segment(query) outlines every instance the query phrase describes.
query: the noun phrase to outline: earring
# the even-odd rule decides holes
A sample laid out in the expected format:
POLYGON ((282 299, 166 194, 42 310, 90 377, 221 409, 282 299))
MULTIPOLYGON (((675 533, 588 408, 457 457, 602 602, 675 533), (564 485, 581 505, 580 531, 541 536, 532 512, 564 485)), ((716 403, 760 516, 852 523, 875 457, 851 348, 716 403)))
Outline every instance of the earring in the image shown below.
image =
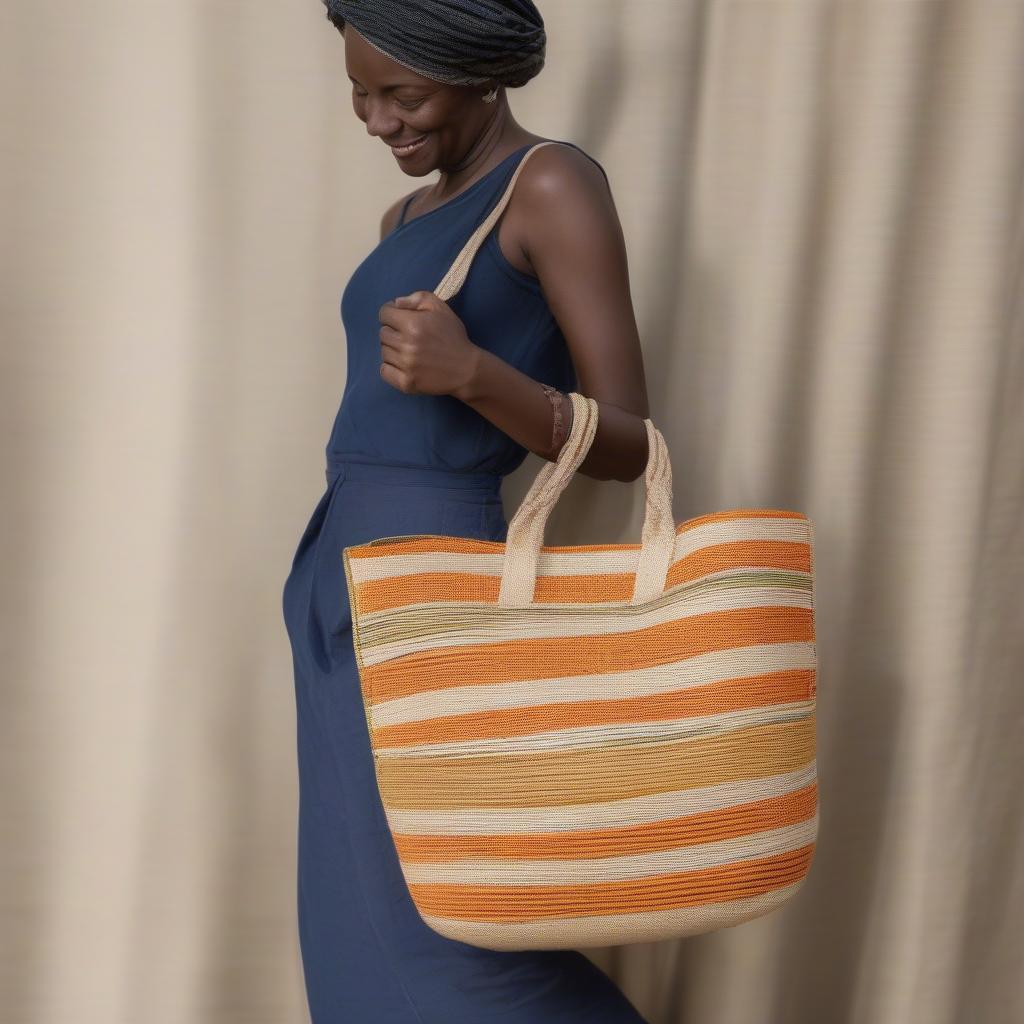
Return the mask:
POLYGON ((498 92, 498 88, 496 85, 492 90, 482 96, 483 101, 488 103, 492 102, 496 99, 498 92))

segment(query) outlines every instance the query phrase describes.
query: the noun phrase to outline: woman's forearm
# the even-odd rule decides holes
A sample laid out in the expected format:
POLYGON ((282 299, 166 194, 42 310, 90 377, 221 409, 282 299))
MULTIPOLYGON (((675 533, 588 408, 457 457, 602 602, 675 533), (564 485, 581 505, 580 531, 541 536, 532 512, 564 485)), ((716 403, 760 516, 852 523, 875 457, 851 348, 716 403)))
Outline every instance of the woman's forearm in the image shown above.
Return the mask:
MULTIPOLYGON (((467 365, 464 380, 450 393, 467 404, 524 447, 545 459, 554 460, 558 453, 551 448, 554 408, 539 382, 484 348, 474 345, 472 361, 467 365)), ((595 479, 633 481, 643 474, 647 459, 647 436, 642 417, 601 401, 599 410, 598 429, 587 456, 578 471, 595 479)), ((564 422, 567 428, 572 416, 571 403, 567 396, 562 398, 564 422)), ((566 428, 561 436, 563 442, 568 433, 566 428)))

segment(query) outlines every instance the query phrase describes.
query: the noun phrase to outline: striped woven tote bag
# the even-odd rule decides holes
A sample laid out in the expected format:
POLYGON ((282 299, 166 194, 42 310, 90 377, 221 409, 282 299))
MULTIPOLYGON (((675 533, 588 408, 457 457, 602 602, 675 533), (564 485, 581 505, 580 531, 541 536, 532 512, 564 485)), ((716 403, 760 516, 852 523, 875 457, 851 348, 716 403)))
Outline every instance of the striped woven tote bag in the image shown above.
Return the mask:
POLYGON ((816 652, 813 595, 813 526, 808 516, 778 509, 734 509, 673 523, 671 466, 663 436, 647 418, 646 504, 641 542, 554 546, 542 543, 546 519, 593 442, 598 404, 573 392, 573 426, 556 462, 545 462, 512 519, 504 542, 430 534, 385 537, 343 549, 358 670, 379 792, 411 898, 427 925, 448 938, 495 950, 581 948, 674 938, 739 924, 772 911, 794 895, 809 872, 817 838, 818 802, 815 751, 816 652))

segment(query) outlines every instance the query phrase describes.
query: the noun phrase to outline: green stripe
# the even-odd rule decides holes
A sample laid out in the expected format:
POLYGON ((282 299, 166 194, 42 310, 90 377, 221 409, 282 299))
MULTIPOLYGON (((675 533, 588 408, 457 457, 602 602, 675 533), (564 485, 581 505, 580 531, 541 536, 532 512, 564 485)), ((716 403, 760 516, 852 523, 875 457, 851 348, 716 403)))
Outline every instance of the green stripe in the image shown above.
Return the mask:
POLYGON ((458 601, 455 605, 439 601, 363 614, 360 621, 359 644, 365 650, 392 643, 419 640, 427 641, 443 632, 458 633, 468 629, 478 633, 494 627, 506 628, 579 614, 595 619, 607 618, 619 620, 633 618, 660 607, 685 603, 688 598, 703 597, 716 592, 755 587, 785 590, 811 595, 811 578, 806 574, 780 570, 758 570, 733 573, 717 579, 680 584, 656 598, 641 605, 619 604, 603 606, 586 603, 535 603, 527 607, 502 609, 490 602, 458 601))

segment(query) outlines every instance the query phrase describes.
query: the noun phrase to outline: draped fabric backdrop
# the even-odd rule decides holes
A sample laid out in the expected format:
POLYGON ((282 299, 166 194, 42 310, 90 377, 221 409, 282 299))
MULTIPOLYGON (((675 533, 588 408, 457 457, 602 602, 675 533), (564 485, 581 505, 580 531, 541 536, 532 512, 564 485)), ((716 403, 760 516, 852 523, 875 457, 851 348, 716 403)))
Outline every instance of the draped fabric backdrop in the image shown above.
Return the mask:
MULTIPOLYGON (((815 519, 818 563, 820 840, 805 889, 780 911, 736 928, 683 941, 590 951, 654 1024, 1002 1024, 1024 1021, 1024 741, 1024 342, 1022 270, 1024 163, 1024 0, 647 0, 541 0, 549 34, 548 67, 509 102, 528 130, 579 143, 607 167, 626 237, 653 412, 673 455, 677 519, 739 506, 792 507, 815 519)), ((338 302, 347 276, 375 243, 383 209, 417 184, 353 115, 342 42, 317 1, 244 4, 212 0, 134 4, 100 1, 63 7, 9 3, 0 12, 2 418, 4 691, 2 697, 2 1020, 7 1024, 302 1024, 306 1019, 294 910, 296 783, 292 670, 281 613, 281 587, 304 524, 324 486, 323 448, 347 373, 338 302)), ((639 540, 643 486, 575 478, 550 520, 548 543, 639 540)), ((504 485, 509 517, 542 463, 533 455, 504 485)))

